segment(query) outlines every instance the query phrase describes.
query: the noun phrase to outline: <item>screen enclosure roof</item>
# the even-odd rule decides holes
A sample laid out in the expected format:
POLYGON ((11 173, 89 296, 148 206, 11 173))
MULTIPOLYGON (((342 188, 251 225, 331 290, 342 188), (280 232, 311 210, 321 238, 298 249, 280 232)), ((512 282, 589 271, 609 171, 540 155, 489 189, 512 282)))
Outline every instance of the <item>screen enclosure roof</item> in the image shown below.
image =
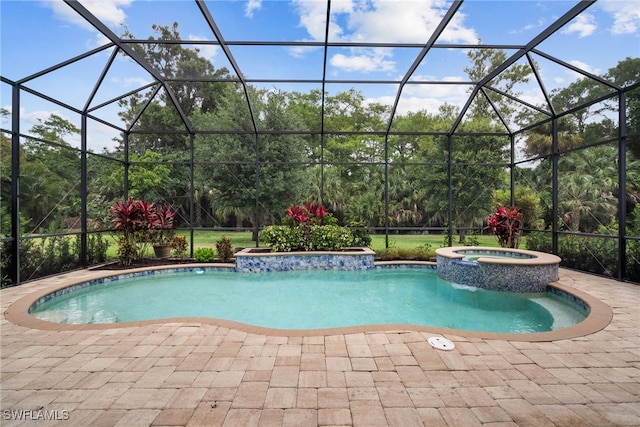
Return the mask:
MULTIPOLYGON (((6 1, 2 1, 2 79, 17 83, 26 91, 20 100, 22 131, 54 112, 78 125, 81 113, 89 116, 89 149, 99 150, 132 125, 118 116, 118 101, 138 92, 150 99, 162 91, 174 105, 184 127, 175 131, 193 133, 213 130, 195 128, 176 93, 181 81, 216 81, 216 76, 198 74, 196 69, 177 77, 148 60, 134 47, 154 42, 191 49, 218 69, 225 68, 230 73, 217 81, 233 85, 244 94, 251 122, 246 127, 258 135, 262 131, 249 87, 277 91, 323 94, 318 114, 326 114, 325 97, 356 90, 365 103, 385 105, 384 120, 374 132, 384 135, 394 131, 394 117, 420 111, 435 115, 444 105, 454 106, 457 119, 440 131, 454 134, 478 98, 486 99, 496 122, 509 134, 518 130, 513 117, 502 114, 497 104, 507 101, 517 112, 550 118, 564 113, 553 101, 554 92, 580 79, 588 79, 603 87, 602 93, 614 95, 625 88, 607 77, 607 71, 626 58, 638 58, 640 51, 640 7, 635 1, 503 1, 373 0, 327 1, 323 0, 179 1, 6 1), (473 58, 494 50, 504 51, 504 59, 498 64, 486 64, 470 73, 473 58), (517 66, 531 69, 529 80, 507 88, 505 79, 517 66), (162 41, 152 27, 175 25, 180 39, 162 41)), ((282 129, 320 134, 345 130, 327 128, 321 116, 315 129, 282 129)), ((3 84, 2 107, 11 110, 11 91, 3 84)), ((624 86, 639 85, 634 80, 624 86)))

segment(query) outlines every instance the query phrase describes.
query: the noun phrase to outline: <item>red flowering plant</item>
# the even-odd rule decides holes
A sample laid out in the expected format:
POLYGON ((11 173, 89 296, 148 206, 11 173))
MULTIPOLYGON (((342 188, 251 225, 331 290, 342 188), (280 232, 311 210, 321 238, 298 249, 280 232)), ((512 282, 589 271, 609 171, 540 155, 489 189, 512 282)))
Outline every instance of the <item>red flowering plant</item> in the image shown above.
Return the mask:
POLYGON ((521 222, 522 223, 523 214, 516 206, 508 207, 499 206, 496 210, 494 214, 487 216, 488 230, 496 236, 501 247, 508 248, 517 248, 519 242, 521 222))
POLYGON ((174 234, 174 220, 176 213, 170 206, 165 204, 159 208, 155 208, 155 214, 152 219, 151 226, 153 230, 153 243, 156 245, 168 245, 174 234))
POLYGON ((333 215, 323 206, 319 204, 307 202, 304 206, 294 205, 290 206, 286 211, 287 218, 291 221, 294 226, 305 225, 322 225, 325 220, 333 215))
POLYGON ((130 265, 133 260, 141 258, 145 250, 146 238, 147 234, 151 227, 154 215, 153 209, 153 205, 144 201, 137 201, 132 198, 122 201, 116 201, 110 210, 114 225, 114 229, 118 232, 122 233, 118 238, 118 250, 119 260, 122 265, 130 265))
POLYGON ((291 221, 294 226, 306 224, 309 218, 308 213, 303 207, 296 205, 291 205, 286 211, 287 218, 291 221))
POLYGON ((149 244, 167 244, 173 232, 175 212, 167 205, 158 208, 152 203, 143 200, 137 201, 132 198, 122 201, 116 201, 110 210, 116 232, 122 233, 118 239, 118 252, 120 263, 124 265, 130 265, 133 260, 142 258, 146 252, 149 244))
POLYGON ((264 228, 260 233, 260 239, 269 242, 273 251, 278 252, 301 251, 332 250, 338 250, 345 247, 353 246, 354 240, 353 233, 348 228, 339 226, 338 221, 328 209, 318 203, 306 203, 302 205, 292 205, 285 212, 285 216, 282 221, 282 225, 271 225, 264 228))

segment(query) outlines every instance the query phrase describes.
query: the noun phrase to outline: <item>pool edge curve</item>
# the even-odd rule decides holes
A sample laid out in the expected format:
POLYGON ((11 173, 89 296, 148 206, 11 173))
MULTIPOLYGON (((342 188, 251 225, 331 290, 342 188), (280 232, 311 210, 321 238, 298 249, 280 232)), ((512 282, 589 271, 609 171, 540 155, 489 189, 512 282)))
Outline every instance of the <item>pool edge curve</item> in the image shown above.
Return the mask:
MULTIPOLYGON (((77 285, 88 281, 121 275, 123 272, 83 270, 81 275, 69 281, 63 280, 56 284, 41 287, 9 304, 4 314, 6 320, 17 325, 35 329, 55 331, 100 330, 135 327, 165 323, 208 324, 250 333, 272 336, 318 336, 387 331, 414 331, 460 337, 532 342, 549 341, 576 338, 592 334, 605 328, 613 319, 613 311, 609 305, 590 295, 566 284, 562 283, 562 274, 559 280, 548 285, 581 299, 589 308, 589 314, 582 322, 559 330, 523 334, 474 331, 405 324, 384 324, 301 330, 275 329, 251 325, 223 319, 196 317, 167 318, 130 322, 99 324, 61 324, 41 320, 29 314, 30 307, 41 298, 58 290, 77 285)), ((151 270, 161 270, 175 268, 175 266, 152 267, 128 270, 124 273, 133 273, 151 270)), ((179 268, 203 268, 212 267, 212 264, 184 264, 179 268)))

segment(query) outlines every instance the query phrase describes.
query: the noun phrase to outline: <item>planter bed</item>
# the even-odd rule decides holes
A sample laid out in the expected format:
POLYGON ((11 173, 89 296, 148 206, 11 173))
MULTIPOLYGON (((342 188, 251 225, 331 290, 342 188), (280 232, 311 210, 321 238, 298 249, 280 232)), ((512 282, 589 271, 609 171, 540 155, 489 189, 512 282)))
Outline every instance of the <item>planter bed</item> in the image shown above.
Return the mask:
POLYGON ((267 251, 263 248, 249 248, 235 253, 236 271, 241 272, 260 272, 306 270, 314 269, 323 270, 365 270, 374 268, 374 251, 368 248, 346 248, 340 251, 287 252, 275 252, 267 251))

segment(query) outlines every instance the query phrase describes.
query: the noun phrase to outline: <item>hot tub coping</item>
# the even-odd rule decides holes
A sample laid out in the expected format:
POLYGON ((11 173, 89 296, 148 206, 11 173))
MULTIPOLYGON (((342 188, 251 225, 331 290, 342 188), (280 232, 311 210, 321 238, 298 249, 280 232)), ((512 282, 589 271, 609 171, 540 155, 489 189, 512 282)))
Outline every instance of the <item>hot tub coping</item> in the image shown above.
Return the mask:
POLYGON ((477 261, 480 263, 511 265, 551 265, 561 263, 561 258, 555 255, 547 253, 535 251, 518 249, 475 246, 466 246, 464 247, 458 246, 456 247, 447 247, 435 249, 436 255, 454 259, 463 259, 466 255, 458 252, 463 251, 492 251, 498 253, 513 253, 531 256, 533 258, 498 258, 484 257, 480 253, 477 261))

